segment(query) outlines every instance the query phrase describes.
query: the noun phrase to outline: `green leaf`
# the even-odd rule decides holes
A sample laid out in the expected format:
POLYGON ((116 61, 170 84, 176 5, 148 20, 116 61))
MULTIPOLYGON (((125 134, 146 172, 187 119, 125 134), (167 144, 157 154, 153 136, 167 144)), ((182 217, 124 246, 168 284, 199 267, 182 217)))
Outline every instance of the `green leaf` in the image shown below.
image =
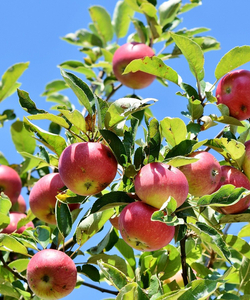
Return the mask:
POLYGON ((192 73, 195 77, 197 81, 201 81, 204 77, 204 56, 202 50, 199 45, 190 39, 186 37, 179 35, 171 33, 171 36, 176 44, 183 54, 187 60, 189 65, 189 67, 192 73))
POLYGON ((232 139, 230 141, 226 138, 216 138, 214 139, 208 140, 205 145, 208 146, 213 149, 219 153, 227 159, 228 159, 229 156, 237 165, 240 169, 243 162, 245 153, 245 148, 244 144, 232 139))
MULTIPOLYGON (((246 237, 250 236, 250 223, 247 224, 241 228, 239 232, 238 231, 238 236, 239 238, 246 237)), ((250 215, 248 213, 248 221, 250 219, 250 215)), ((247 221, 247 220, 245 221, 246 223, 247 221)))
POLYGON ((238 46, 232 49, 223 56, 217 65, 215 71, 215 76, 217 80, 224 76, 226 74, 234 69, 239 67, 244 64, 250 61, 250 46, 246 45, 240 47, 238 46))
POLYGON ((76 230, 76 234, 77 244, 82 245, 95 234, 97 233, 114 213, 113 208, 109 209, 91 214, 83 219, 78 226, 76 230))
POLYGON ((136 59, 130 62, 126 67, 123 73, 124 74, 128 74, 126 73, 133 72, 142 71, 170 81, 178 85, 180 85, 182 81, 181 77, 179 76, 177 72, 170 67, 165 64, 161 59, 155 56, 149 57, 147 56, 141 59, 136 59))
POLYGON ((148 44, 148 40, 149 38, 148 33, 148 29, 147 29, 142 21, 138 19, 134 18, 132 18, 132 22, 136 30, 136 31, 141 43, 148 44))
POLYGON ((106 113, 105 120, 105 125, 106 129, 110 129, 110 130, 116 125, 124 120, 130 115, 138 111, 144 110, 145 109, 155 103, 157 100, 152 98, 148 98, 141 100, 134 98, 120 98, 112 103, 106 113), (153 103, 149 102, 153 101, 153 103))
POLYGON ((20 299, 20 295, 21 296, 19 293, 14 287, 11 283, 7 282, 2 282, 4 283, 0 283, 0 294, 11 297, 11 299, 16 298, 16 299, 20 299))
POLYGON ((42 96, 48 96, 59 91, 69 88, 67 84, 66 85, 65 81, 61 80, 55 80, 51 82, 50 82, 46 85, 45 90, 42 94, 42 96))
POLYGON ((119 293, 116 298, 116 300, 149 300, 149 297, 147 293, 135 282, 131 282, 133 283, 129 283, 122 288, 120 289, 119 293))
POLYGON ((61 69, 61 73, 66 82, 70 87, 73 91, 82 105, 86 108, 90 115, 94 114, 93 113, 93 108, 91 103, 94 99, 94 95, 88 85, 75 75, 71 73, 65 71, 61 69))
POLYGON ((85 29, 81 29, 79 30, 78 30, 74 33, 70 33, 65 36, 66 37, 61 38, 71 44, 78 45, 76 46, 91 47, 95 46, 99 47, 103 47, 103 43, 100 37, 96 34, 94 34, 90 32, 85 29))
POLYGON ((158 159, 161 146, 161 138, 159 124, 158 120, 155 118, 153 118, 148 125, 148 126, 147 147, 146 147, 145 151, 148 156, 148 161, 154 161, 158 159))
POLYGON ((16 149, 19 153, 22 152, 26 152, 32 154, 34 153, 36 146, 36 140, 33 138, 32 138, 30 133, 25 127, 23 122, 21 121, 17 121, 11 124, 11 134, 12 140, 14 144, 16 149))
POLYGON ((13 94, 20 85, 16 82, 18 79, 28 67, 29 66, 29 62, 25 62, 27 63, 18 63, 13 65, 9 68, 7 70, 3 75, 1 80, 0 83, 0 102, 4 100, 6 98, 13 94))
POLYGON ((24 255, 28 255, 28 252, 25 246, 24 246, 20 243, 13 237, 9 235, 0 233, 0 250, 5 251, 9 251, 17 253, 20 253, 24 255))
POLYGON ((96 29, 98 33, 99 37, 101 37, 101 38, 105 44, 109 41, 111 41, 113 37, 113 27, 111 22, 111 18, 109 14, 104 7, 96 5, 95 6, 91 6, 89 9, 89 11, 91 18, 94 23, 96 29))
POLYGON ((119 239, 115 245, 116 249, 120 252, 129 264, 134 271, 136 267, 136 262, 134 253, 133 248, 130 247, 123 239, 119 239))
POLYGON ((39 226, 37 226, 36 229, 35 234, 34 234, 36 238, 42 247, 45 249, 51 241, 51 228, 47 226, 43 225, 39 226))
POLYGON ((86 132, 86 122, 84 118, 82 113, 79 111, 75 109, 76 110, 71 111, 63 109, 58 109, 68 120, 71 123, 75 126, 80 130, 84 132, 86 132))
POLYGON ((187 288, 192 287, 189 289, 177 299, 181 300, 204 300, 214 293, 221 284, 221 283, 218 282, 214 280, 202 279, 198 279, 193 281, 187 286, 187 288))
POLYGON ((9 163, 7 159, 6 159, 4 155, 0 150, 0 164, 3 165, 9 165, 9 163))
POLYGON ((197 222, 196 225, 192 224, 188 224, 188 227, 193 230, 199 236, 201 240, 207 244, 221 257, 225 260, 229 262, 230 262, 230 252, 225 242, 222 238, 220 234, 212 227, 200 222, 197 222))
MULTIPOLYGON (((69 109, 73 109, 72 106, 71 102, 70 102, 68 97, 64 95, 62 95, 58 93, 54 93, 50 95, 46 98, 46 101, 50 102, 54 102, 57 103, 62 106, 66 106, 69 109)), ((53 110, 56 107, 52 107, 53 110)), ((57 107, 56 108, 57 110, 57 107)))
POLYGON ((70 211, 68 205, 58 201, 57 202, 55 209, 55 215, 58 229, 63 236, 66 237, 70 234, 72 227, 72 219, 70 211))
POLYGON ((193 121, 194 120, 198 119, 203 115, 204 109, 204 108, 202 104, 201 105, 201 101, 196 99, 194 100, 191 98, 190 97, 188 103, 187 107, 190 115, 193 121))
POLYGON ((31 123, 27 118, 24 118, 24 122, 26 129, 32 132, 36 133, 39 139, 38 140, 51 150, 57 154, 59 157, 62 152, 67 146, 66 142, 63 137, 59 136, 61 135, 56 135, 48 132, 31 123))
POLYGON ((119 138, 116 134, 109 130, 100 130, 100 133, 109 145, 113 152, 119 164, 123 166, 125 163, 126 165, 126 152, 125 148, 123 144, 119 138))
POLYGON ((106 194, 105 194, 97 199, 92 206, 91 211, 91 213, 95 213, 99 211, 103 211, 108 209, 116 207, 116 206, 120 206, 128 204, 135 201, 130 197, 129 197, 127 193, 122 191, 113 191, 106 194))
POLYGON ((9 224, 10 223, 10 219, 8 215, 9 213, 9 211, 12 206, 12 204, 8 197, 5 194, 1 193, 0 193, 0 229, 6 228, 9 224))
POLYGON ((99 282, 100 280, 100 274, 97 268, 90 264, 87 264, 83 265, 81 267, 77 267, 78 274, 79 273, 83 274, 88 277, 92 280, 96 282, 99 282))
POLYGON ((227 206, 234 204, 247 195, 250 194, 250 191, 242 187, 238 188, 235 188, 235 186, 231 184, 227 184, 222 186, 219 190, 212 194, 203 196, 198 200, 197 205, 203 206, 207 206, 208 205, 216 207, 227 206))
POLYGON ((228 234, 226 236, 225 234, 223 238, 226 244, 234 249, 240 253, 245 257, 249 259, 250 259, 250 245, 244 240, 234 235, 228 234))
POLYGON ((169 165, 176 167, 178 167, 186 165, 197 161, 198 159, 190 157, 182 156, 178 156, 174 157, 163 161, 165 162, 169 165))
POLYGON ((71 126, 65 121, 65 119, 59 116, 54 115, 50 113, 41 113, 43 114, 38 114, 26 117, 30 120, 49 120, 67 129, 71 126))
POLYGON ((126 36, 128 31, 131 20, 134 14, 134 10, 124 1, 118 1, 116 4, 113 15, 112 25, 113 23, 115 33, 117 37, 118 38, 122 38, 126 36))
POLYGON ((26 270, 27 268, 28 262, 29 264, 30 259, 22 258, 21 259, 17 259, 9 263, 8 266, 12 269, 14 268, 16 271, 20 273, 26 270))
POLYGON ((35 102, 34 102, 30 99, 29 94, 25 91, 18 89, 17 88, 17 92, 19 97, 19 102, 22 108, 30 114, 45 113, 46 113, 46 111, 38 109, 36 106, 35 102))
POLYGON ((176 18, 177 14, 178 11, 181 5, 181 0, 170 0, 162 3, 159 7, 159 11, 160 23, 162 27, 163 27, 169 23, 170 23, 176 18))
POLYGON ((179 118, 171 118, 167 117, 160 121, 160 131, 162 136, 166 138, 166 140, 169 145, 169 146, 173 147, 177 145, 182 141, 186 139, 187 133, 187 129, 185 124, 184 121, 179 118))
POLYGON ((123 287, 128 283, 128 280, 126 276, 121 270, 120 268, 117 268, 109 264, 102 261, 103 260, 98 260, 100 261, 97 261, 98 265, 106 278, 111 282, 113 286, 119 290, 123 287))
POLYGON ((79 61, 74 61, 70 60, 72 61, 66 61, 60 64, 59 67, 65 69, 74 71, 85 75, 87 79, 96 78, 96 75, 94 71, 85 64, 79 61))

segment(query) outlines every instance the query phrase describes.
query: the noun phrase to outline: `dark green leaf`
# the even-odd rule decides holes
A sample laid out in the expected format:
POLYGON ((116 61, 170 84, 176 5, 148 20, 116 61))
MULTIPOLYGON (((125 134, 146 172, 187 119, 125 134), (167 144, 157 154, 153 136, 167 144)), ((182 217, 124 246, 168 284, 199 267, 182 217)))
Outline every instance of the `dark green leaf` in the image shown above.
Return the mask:
POLYGON ((66 237, 68 236, 72 228, 72 219, 70 211, 68 205, 61 202, 57 201, 57 204, 55 208, 55 214, 58 228, 63 236, 66 237))
POLYGON ((95 212, 101 211, 112 208, 114 207, 128 204, 134 201, 131 197, 130 198, 126 192, 118 191, 113 191, 106 194, 105 194, 96 200, 91 209, 91 213, 97 213, 95 212))
POLYGON ((28 93, 22 90, 18 89, 17 88, 17 92, 19 97, 19 101, 22 108, 26 111, 31 114, 44 113, 46 113, 46 111, 38 109, 36 106, 35 102, 33 102, 30 98, 28 93))
POLYGON ((100 274, 97 268, 90 264, 86 264, 84 265, 80 266, 82 267, 77 267, 77 268, 78 273, 80 273, 88 277, 92 280, 96 282, 99 282, 100 280, 100 274))

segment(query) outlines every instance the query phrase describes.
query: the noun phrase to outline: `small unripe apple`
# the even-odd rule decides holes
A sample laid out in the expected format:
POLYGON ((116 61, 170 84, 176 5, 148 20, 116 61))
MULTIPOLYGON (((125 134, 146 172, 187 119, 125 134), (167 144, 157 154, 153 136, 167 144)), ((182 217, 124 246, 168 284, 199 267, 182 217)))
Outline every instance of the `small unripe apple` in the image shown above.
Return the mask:
POLYGON ((113 153, 109 147, 97 142, 81 142, 72 144, 65 148, 60 157, 58 169, 63 182, 71 191, 79 195, 87 196, 96 194, 100 192, 108 186, 112 182, 116 175, 117 171, 117 161, 113 153))
POLYGON ((142 43, 133 42, 131 43, 127 43, 123 45, 116 50, 114 54, 112 63, 113 65, 113 71, 116 77, 120 82, 128 87, 135 89, 141 89, 146 87, 150 85, 154 81, 155 77, 154 75, 140 71, 135 72, 131 72, 127 74, 123 74, 126 67, 129 63, 135 59, 141 59, 147 56, 150 57, 154 56, 155 54, 152 48, 142 43))
POLYGON ((199 197, 210 194, 214 192, 220 180, 221 176, 221 168, 219 163, 215 157, 211 153, 203 151, 198 151, 190 154, 189 157, 197 158, 199 160, 187 165, 181 166, 180 169, 185 175, 188 181, 189 187, 189 193, 194 196, 199 197))
POLYGON ((135 177, 134 183, 135 191, 138 197, 144 202, 154 207, 159 209, 168 199, 171 195, 175 199, 177 203, 177 207, 181 206, 185 201, 187 197, 188 193, 188 182, 184 174, 178 169, 165 163, 155 162, 146 165, 142 167, 135 177))
POLYGON ((158 250, 165 246, 169 244, 173 238, 175 233, 175 227, 171 226, 159 221, 152 221, 151 218, 152 215, 157 209, 140 201, 136 202, 133 202, 124 207, 120 214, 119 219, 119 228, 121 235, 125 242, 133 248, 142 251, 153 251, 158 250))
POLYGON ((75 265, 72 259, 66 254, 58 250, 52 249, 45 249, 36 253, 31 259, 28 264, 27 269, 27 278, 29 286, 34 293, 38 297, 45 300, 54 300, 59 299, 65 297, 71 293, 75 287, 77 279, 77 270, 75 265))
MULTIPOLYGON (((34 215, 39 219, 49 224, 56 224, 55 214, 56 196, 61 192, 61 190, 65 185, 60 177, 59 173, 51 173, 44 176, 37 181, 31 190, 29 198, 29 202, 30 208, 34 215)), ((69 209, 72 210, 79 207, 81 204, 69 204, 69 209)))
POLYGON ((244 120, 250 118, 250 71, 246 70, 237 70, 230 72, 226 75, 220 80, 218 85, 216 91, 217 104, 223 104, 228 106, 231 116, 239 120, 244 120))
POLYGON ((30 222, 26 224, 27 225, 20 227, 17 231, 17 225, 20 220, 27 217, 26 214, 18 212, 10 212, 9 215, 10 219, 10 223, 7 227, 3 229, 1 233, 5 233, 10 234, 14 232, 17 233, 21 234, 25 229, 30 228, 28 227, 34 228, 34 226, 33 222, 30 222))
POLYGON ((0 193, 2 192, 7 195, 12 203, 13 204, 18 201, 17 200, 19 195, 20 195, 22 187, 22 183, 18 173, 12 168, 8 166, 4 165, 0 165, 0 193))
MULTIPOLYGON (((239 170, 231 166, 221 166, 221 172, 222 170, 221 178, 216 190, 217 190, 222 186, 226 184, 231 184, 235 186, 236 187, 242 187, 247 189, 250 190, 250 182, 248 178, 239 170)), ((241 199, 236 203, 232 205, 218 208, 216 208, 216 210, 224 214, 231 214, 240 213, 246 210, 247 210, 250 205, 250 195, 246 196, 241 199)))

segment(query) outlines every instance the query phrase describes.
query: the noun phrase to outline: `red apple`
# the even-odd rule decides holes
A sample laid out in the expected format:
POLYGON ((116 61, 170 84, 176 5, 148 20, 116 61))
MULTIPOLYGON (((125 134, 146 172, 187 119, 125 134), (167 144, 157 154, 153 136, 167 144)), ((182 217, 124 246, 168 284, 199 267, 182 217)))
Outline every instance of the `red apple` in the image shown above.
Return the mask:
POLYGON ((242 164, 242 168, 245 174, 248 178, 250 181, 250 140, 249 140, 245 142, 245 156, 242 164))
MULTIPOLYGON (((34 215, 39 219, 49 224, 56 224, 55 213, 55 207, 57 199, 56 200, 56 195, 61 192, 61 190, 65 185, 60 177, 59 173, 50 173, 39 179, 35 184, 31 191, 29 198, 29 202, 30 208, 34 215)), ((69 209, 72 210, 79 207, 81 204, 69 204, 69 209)))
POLYGON ((96 194, 100 192, 108 186, 112 182, 116 175, 117 169, 117 160, 109 147, 97 142, 78 142, 80 143, 75 143, 65 148, 60 157, 59 162, 59 173, 64 183, 70 190, 79 195, 87 196, 96 194))
POLYGON ((187 197, 188 193, 188 182, 186 178, 182 172, 178 169, 172 166, 168 165, 164 163, 157 162, 153 162, 146 165, 142 167, 135 177, 134 183, 135 191, 139 198, 144 202, 156 208, 160 208, 168 199, 171 195, 175 199, 177 203, 177 207, 181 206, 185 201, 187 197))
POLYGON ((128 87, 135 89, 141 89, 146 87, 150 85, 154 81, 155 77, 154 75, 140 71, 135 72, 133 73, 131 72, 127 74, 122 75, 126 67, 132 60, 137 59, 141 59, 147 56, 151 57, 155 55, 153 49, 146 45, 142 43, 133 42, 131 43, 127 43, 123 45, 116 50, 114 54, 112 63, 113 65, 113 71, 116 77, 120 82, 128 87))
POLYGON ((9 215, 10 219, 10 223, 7 227, 3 229, 1 233, 5 233, 9 234, 14 232, 16 233, 20 233, 20 234, 26 229, 30 227, 34 228, 34 226, 33 222, 30 222, 23 226, 17 230, 17 225, 20 220, 27 217, 26 214, 18 212, 10 212, 9 215))
POLYGON ((196 197, 199 197, 213 193, 215 190, 221 177, 221 168, 219 163, 213 155, 208 152, 202 151, 198 151, 190 154, 189 157, 200 159, 193 163, 180 167, 180 169, 185 175, 188 181, 189 185, 189 193, 196 197))
MULTIPOLYGON (((239 170, 231 166, 221 166, 222 175, 219 183, 216 190, 217 190, 223 185, 227 184, 231 184, 235 186, 236 187, 242 187, 247 189, 250 190, 250 182, 248 178, 239 170)), ((232 205, 218 208, 215 209, 224 214, 231 214, 240 213, 246 210, 247 210, 250 205, 250 195, 246 196, 241 199, 236 203, 232 205)))
POLYGON ((25 213, 27 208, 26 203, 24 197, 20 194, 18 197, 17 202, 11 207, 11 211, 16 212, 18 212, 25 213))
POLYGON ((175 233, 175 226, 168 226, 167 224, 157 221, 152 221, 151 218, 153 212, 157 210, 157 209, 140 201, 137 202, 133 202, 127 205, 121 212, 119 218, 119 228, 121 235, 125 242, 133 248, 142 251, 153 251, 158 250, 165 246, 169 244, 173 238, 175 233))
POLYGON ((18 201, 17 200, 19 195, 20 195, 22 187, 22 183, 18 173, 12 168, 8 166, 4 165, 0 165, 0 193, 3 192, 7 195, 12 203, 13 204, 18 201))
POLYGON ((27 278, 29 286, 36 296, 43 299, 47 300, 51 300, 58 299, 65 297, 71 293, 75 287, 77 279, 77 270, 75 265, 72 259, 66 254, 58 250, 52 249, 45 249, 36 253, 31 259, 28 264, 27 269, 27 278))
POLYGON ((226 75, 220 80, 216 90, 217 104, 225 104, 229 109, 231 116, 239 120, 244 120, 250 118, 250 71, 246 70, 237 70, 230 72, 226 75))

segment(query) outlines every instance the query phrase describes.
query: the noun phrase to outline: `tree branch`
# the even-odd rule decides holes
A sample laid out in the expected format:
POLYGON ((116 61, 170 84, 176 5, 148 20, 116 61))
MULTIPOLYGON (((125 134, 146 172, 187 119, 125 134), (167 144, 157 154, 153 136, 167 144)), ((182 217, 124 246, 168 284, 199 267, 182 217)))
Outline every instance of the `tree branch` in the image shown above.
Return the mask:
POLYGON ((182 275, 185 287, 188 283, 187 267, 186 260, 185 243, 187 238, 185 235, 184 237, 180 242, 181 257, 182 271, 182 275))
POLYGON ((103 288, 96 286, 95 285, 84 282, 81 282, 82 285, 95 289, 103 293, 107 293, 115 295, 118 295, 118 292, 116 291, 114 291, 103 288))

